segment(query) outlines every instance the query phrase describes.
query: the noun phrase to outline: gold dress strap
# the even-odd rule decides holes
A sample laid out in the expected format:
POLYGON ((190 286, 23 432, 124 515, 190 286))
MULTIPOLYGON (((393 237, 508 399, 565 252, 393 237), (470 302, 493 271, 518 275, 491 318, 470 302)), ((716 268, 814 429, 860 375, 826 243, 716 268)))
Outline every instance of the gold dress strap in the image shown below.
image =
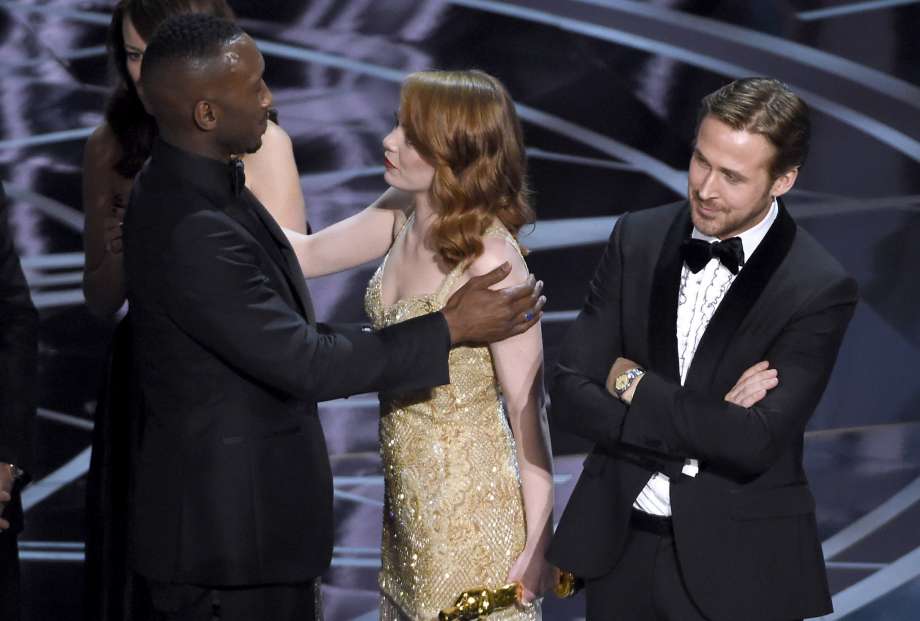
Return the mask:
POLYGON ((435 292, 434 297, 440 307, 443 307, 458 282, 471 262, 471 260, 467 259, 457 264, 445 277, 435 292))
POLYGON ((405 221, 397 233, 394 237, 387 254, 389 254, 389 252, 395 245, 397 241, 405 235, 405 233, 415 217, 415 213, 414 208, 409 214, 405 221))

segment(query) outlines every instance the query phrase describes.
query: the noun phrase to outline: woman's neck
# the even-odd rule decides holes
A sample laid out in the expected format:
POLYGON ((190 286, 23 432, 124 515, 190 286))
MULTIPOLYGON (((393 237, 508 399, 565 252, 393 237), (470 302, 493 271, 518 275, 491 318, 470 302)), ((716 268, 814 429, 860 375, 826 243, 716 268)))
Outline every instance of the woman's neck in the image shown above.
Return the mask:
POLYGON ((414 201, 414 220, 412 224, 413 232, 417 235, 419 239, 425 239, 430 228, 434 222, 436 213, 431 204, 430 198, 427 192, 415 194, 414 201))

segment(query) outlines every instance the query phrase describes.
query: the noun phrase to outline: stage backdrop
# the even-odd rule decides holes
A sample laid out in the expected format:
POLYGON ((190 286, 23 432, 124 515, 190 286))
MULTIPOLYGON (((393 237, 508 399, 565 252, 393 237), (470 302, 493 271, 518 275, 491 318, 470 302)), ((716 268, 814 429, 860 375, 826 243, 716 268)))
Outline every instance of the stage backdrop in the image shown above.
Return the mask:
MULTIPOLYGON (((908 1, 799 0, 758 2, 585 0, 231 0, 244 26, 260 43, 282 125, 291 136, 312 226, 317 230, 362 208, 384 190, 381 139, 390 130, 401 78, 414 69, 481 67, 507 84, 523 119, 538 223, 526 238, 532 270, 545 281, 549 303, 544 328, 548 368, 580 304, 594 265, 618 214, 683 198, 698 99, 736 76, 771 75, 786 81, 806 99, 814 111, 814 141, 810 157, 788 202, 791 211, 858 279, 863 296, 827 393, 808 431, 806 460, 815 495, 837 612, 828 618, 853 621, 914 619, 920 606, 920 386, 917 379, 920 357, 920 3, 908 1)), ((8 214, 41 317, 41 401, 37 426, 37 480, 25 493, 28 527, 21 540, 27 620, 79 619, 84 535, 82 512, 96 394, 113 325, 90 317, 81 293, 83 207, 80 199, 82 153, 86 136, 101 122, 109 85, 104 44, 112 3, 92 0, 0 0, 0 174, 13 201, 8 214)), ((375 619, 382 483, 376 443, 376 399, 371 395, 323 405, 322 414, 336 477, 337 548, 324 588, 327 620, 375 619)), ((362 295, 373 265, 310 283, 321 319, 362 321, 362 295)), ((554 430, 559 515, 578 475, 586 444, 554 430)), ((546 619, 582 618, 583 603, 546 601, 546 619)))

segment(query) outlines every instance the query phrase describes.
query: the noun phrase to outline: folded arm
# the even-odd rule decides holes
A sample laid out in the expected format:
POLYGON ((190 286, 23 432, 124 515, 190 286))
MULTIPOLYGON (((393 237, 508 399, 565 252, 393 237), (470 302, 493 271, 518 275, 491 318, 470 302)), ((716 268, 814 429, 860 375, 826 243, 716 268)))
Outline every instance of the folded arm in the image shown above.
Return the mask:
POLYGON ((640 381, 628 409, 621 437, 622 442, 674 456, 693 456, 706 463, 747 475, 756 475, 768 469, 782 453, 788 450, 794 437, 801 436, 825 389, 847 326, 855 309, 856 287, 853 279, 840 279, 814 295, 804 309, 785 328, 764 356, 779 377, 778 385, 752 407, 742 407, 715 395, 704 394, 678 385, 650 370, 640 381))
POLYGON ((622 272, 621 242, 623 229, 628 223, 628 215, 624 215, 617 222, 590 284, 585 305, 568 332, 562 347, 551 389, 551 415, 557 426, 613 450, 617 446, 626 413, 626 406, 607 391, 605 381, 612 362, 622 355, 620 300, 622 272))
POLYGON ((731 402, 729 395, 704 394, 667 380, 650 368, 636 384, 629 406, 612 395, 605 386, 612 363, 624 355, 621 336, 620 289, 622 276, 621 237, 629 216, 619 219, 592 282, 584 309, 574 323, 561 352, 551 396, 553 419, 562 427, 615 453, 637 449, 648 455, 657 454, 669 459, 694 458, 747 475, 755 475, 769 468, 778 456, 789 448, 791 440, 802 433, 824 391, 857 299, 855 282, 847 277, 828 283, 824 290, 815 292, 762 357, 778 375, 778 385, 771 386, 762 399, 751 398, 754 404, 746 408, 731 402))

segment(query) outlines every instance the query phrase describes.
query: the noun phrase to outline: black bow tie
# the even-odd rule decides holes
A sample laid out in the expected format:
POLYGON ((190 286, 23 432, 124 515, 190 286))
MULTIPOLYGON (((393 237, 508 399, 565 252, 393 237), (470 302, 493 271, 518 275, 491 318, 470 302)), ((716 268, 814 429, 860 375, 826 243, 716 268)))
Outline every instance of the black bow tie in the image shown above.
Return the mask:
POLYGON ((693 273, 699 272, 712 258, 716 258, 733 274, 737 274, 740 268, 744 263, 744 252, 741 237, 733 237, 723 241, 709 242, 699 239, 692 238, 684 241, 681 250, 684 261, 693 273))
POLYGON ((230 165, 231 186, 235 196, 239 196, 241 193, 245 185, 244 163, 239 159, 232 159, 230 165))

